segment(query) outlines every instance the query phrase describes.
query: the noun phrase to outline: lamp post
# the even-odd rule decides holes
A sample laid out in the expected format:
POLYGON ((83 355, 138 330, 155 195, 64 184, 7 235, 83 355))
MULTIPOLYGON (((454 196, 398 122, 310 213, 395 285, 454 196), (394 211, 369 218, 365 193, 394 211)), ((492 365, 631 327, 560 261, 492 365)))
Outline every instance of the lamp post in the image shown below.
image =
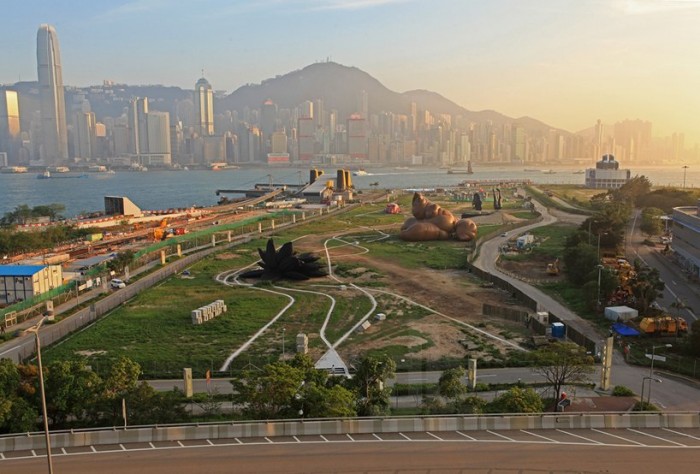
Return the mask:
POLYGON ((685 164, 682 168, 684 169, 683 186, 684 189, 686 186, 686 177, 687 169, 690 167, 686 165, 685 164))
POLYGON ((28 332, 34 332, 36 344, 38 365, 40 392, 42 405, 43 421, 46 445, 48 469, 49 474, 53 474, 50 434, 48 424, 45 390, 42 364, 40 340, 39 335, 39 330, 46 318, 42 318, 42 320, 34 327, 27 329, 28 332))
MULTIPOLYGON (((668 348, 672 347, 672 344, 663 344, 665 345, 652 346, 652 354, 650 368, 649 378, 653 378, 653 371, 655 356, 655 349, 660 348, 668 348)), ((651 384, 649 387, 647 399, 647 403, 650 403, 651 395, 651 384)), ((656 379, 660 384, 661 380, 657 379, 656 379)))
POLYGON ((285 357, 285 341, 286 329, 284 326, 282 329, 282 359, 286 358, 285 357))
POLYGON ((601 277, 602 273, 603 265, 599 264, 598 266, 597 264, 598 272, 597 293, 597 299, 598 309, 600 309, 601 303, 601 277))
MULTIPOLYGON (((643 377, 642 388, 641 394, 640 397, 640 401, 643 405, 644 401, 644 386, 646 381, 648 380, 652 380, 658 383, 662 383, 662 380, 658 378, 650 377, 646 376, 648 377, 643 377)), ((651 384, 650 382, 649 389, 649 394, 651 391, 651 384)), ((647 402, 648 405, 651 402, 647 402)))

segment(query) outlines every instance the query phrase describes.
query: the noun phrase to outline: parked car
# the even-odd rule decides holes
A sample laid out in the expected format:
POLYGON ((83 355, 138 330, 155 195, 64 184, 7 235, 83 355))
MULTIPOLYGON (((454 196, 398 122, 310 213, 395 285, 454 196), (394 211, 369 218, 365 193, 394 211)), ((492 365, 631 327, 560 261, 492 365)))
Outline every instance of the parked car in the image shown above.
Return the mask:
POLYGON ((119 289, 124 288, 126 287, 126 283, 123 281, 119 279, 112 279, 110 283, 110 286, 114 289, 119 289))

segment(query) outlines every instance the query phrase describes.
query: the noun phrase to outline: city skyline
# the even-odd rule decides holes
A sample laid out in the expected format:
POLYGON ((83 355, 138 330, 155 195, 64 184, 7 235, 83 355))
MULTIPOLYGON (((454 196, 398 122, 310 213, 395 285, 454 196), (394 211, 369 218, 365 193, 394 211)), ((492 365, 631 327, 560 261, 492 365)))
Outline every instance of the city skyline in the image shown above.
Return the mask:
POLYGON ((637 118, 655 123, 655 134, 685 133, 688 145, 700 141, 700 126, 693 120, 700 98, 691 86, 700 78, 700 70, 692 61, 698 38, 695 27, 700 16, 700 2, 693 0, 671 2, 658 0, 574 2, 436 2, 373 0, 222 2, 214 0, 194 2, 194 8, 182 8, 173 2, 150 0, 127 2, 78 2, 69 6, 26 2, 18 6, 13 22, 0 32, 2 43, 13 46, 0 52, 0 82, 8 84, 21 80, 36 80, 32 36, 38 24, 48 22, 55 26, 61 37, 65 85, 86 86, 110 79, 120 83, 176 85, 190 90, 202 66, 214 89, 232 91, 246 83, 255 83, 327 58, 366 70, 392 90, 430 89, 471 110, 493 109, 512 117, 529 116, 572 132, 587 128, 599 118, 607 123, 637 118), (173 34, 158 34, 153 25, 165 24, 173 34))

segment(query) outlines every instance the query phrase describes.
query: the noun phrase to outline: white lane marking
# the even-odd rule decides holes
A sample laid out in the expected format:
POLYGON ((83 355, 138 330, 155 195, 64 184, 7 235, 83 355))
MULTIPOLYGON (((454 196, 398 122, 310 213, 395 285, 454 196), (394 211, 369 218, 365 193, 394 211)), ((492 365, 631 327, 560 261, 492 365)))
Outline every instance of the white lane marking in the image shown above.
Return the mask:
POLYGON ((351 434, 346 433, 346 435, 350 440, 351 441, 356 441, 349 435, 351 434))
MULTIPOLYGON (((5 457, 4 454, 1 452, 0 453, 0 459, 3 459, 4 461, 5 457)), ((65 452, 64 453, 65 455, 65 452)))
POLYGON ((147 443, 149 444, 149 445, 152 449, 156 449, 156 448, 153 444, 152 442, 147 443))
POLYGON ((268 443, 272 443, 274 442, 267 437, 264 437, 264 438, 268 443))
POLYGON ((680 432, 670 429, 666 428, 662 428, 663 430, 668 431, 673 433, 691 438, 696 440, 700 440, 700 438, 684 433, 680 432))
POLYGON ((596 440, 591 439, 560 429, 556 429, 556 431, 587 441, 595 444, 602 445, 603 443, 596 440))
POLYGON ((403 437, 404 438, 409 441, 413 441, 413 440, 404 434, 400 432, 399 435, 403 437))
POLYGON ((674 280, 672 280, 672 283, 675 285, 677 285, 677 282, 674 280))
POLYGON ((376 439, 380 441, 385 441, 375 433, 373 433, 373 435, 376 439))
POLYGON ((530 432, 531 431, 523 430, 521 429, 520 431, 527 434, 546 440, 553 443, 559 443, 559 441, 554 440, 538 434, 530 432))
POLYGON ((642 443, 632 440, 627 439, 623 437, 610 433, 593 428, 591 428, 591 430, 602 434, 616 438, 622 440, 626 442, 632 443, 640 446, 644 446, 648 447, 648 446, 642 443))
POLYGON ((295 435, 294 434, 293 438, 295 441, 299 443, 300 442, 301 442, 297 436, 295 435))
POLYGON ((122 450, 125 451, 126 451, 126 449, 123 444, 120 443, 119 445, 122 450))
POLYGON ((489 433, 494 435, 512 442, 513 442, 517 441, 513 439, 501 434, 494 432, 490 430, 485 430, 489 433))
POLYGON ((66 455, 68 454, 65 449, 64 447, 61 448, 62 454, 66 455))
POLYGON ((674 444, 683 447, 687 447, 689 446, 674 441, 647 433, 630 428, 626 430, 643 435, 660 440, 665 442, 674 444))
POLYGON ((476 439, 460 431, 457 431, 455 432, 462 436, 472 441, 476 441, 476 439))
POLYGON ((207 439, 206 438, 207 443, 211 446, 214 446, 214 444, 211 440, 207 439))
POLYGON ((329 442, 329 441, 325 436, 321 435, 319 435, 321 439, 323 439, 324 442, 329 442))
POLYGON ((427 432, 425 433, 440 441, 444 441, 443 439, 437 436, 430 432, 427 432))
POLYGON ((37 455, 34 449, 31 450, 32 456, 32 457, 36 457, 37 455))
POLYGON ((243 444, 243 443, 240 439, 236 438, 233 439, 238 443, 236 444, 243 444))
POLYGON ((179 440, 177 440, 177 444, 181 447, 185 447, 185 445, 179 440))
MULTIPOLYGON (((93 453, 97 453, 97 451, 95 447, 94 446, 90 446, 91 449, 93 453)), ((155 449, 154 445, 153 447, 152 444, 151 443, 148 444, 151 444, 151 446, 155 449)))

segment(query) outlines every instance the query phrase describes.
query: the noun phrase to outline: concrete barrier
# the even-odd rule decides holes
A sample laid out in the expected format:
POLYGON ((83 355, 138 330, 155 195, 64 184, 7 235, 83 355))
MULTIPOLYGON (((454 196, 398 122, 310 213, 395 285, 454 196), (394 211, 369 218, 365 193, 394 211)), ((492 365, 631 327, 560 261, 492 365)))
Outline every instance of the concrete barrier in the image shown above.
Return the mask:
MULTIPOLYGON (((700 428, 700 413, 578 413, 522 415, 513 414, 478 416, 440 416, 299 420, 286 421, 282 420, 181 425, 175 426, 148 426, 128 428, 114 428, 94 430, 60 431, 51 434, 52 448, 63 448, 102 445, 212 439, 306 435, 333 435, 379 433, 417 432, 428 431, 432 432, 449 431, 568 429, 663 428, 677 429, 700 428)), ((0 436, 0 452, 43 449, 46 445, 43 432, 0 436)))

